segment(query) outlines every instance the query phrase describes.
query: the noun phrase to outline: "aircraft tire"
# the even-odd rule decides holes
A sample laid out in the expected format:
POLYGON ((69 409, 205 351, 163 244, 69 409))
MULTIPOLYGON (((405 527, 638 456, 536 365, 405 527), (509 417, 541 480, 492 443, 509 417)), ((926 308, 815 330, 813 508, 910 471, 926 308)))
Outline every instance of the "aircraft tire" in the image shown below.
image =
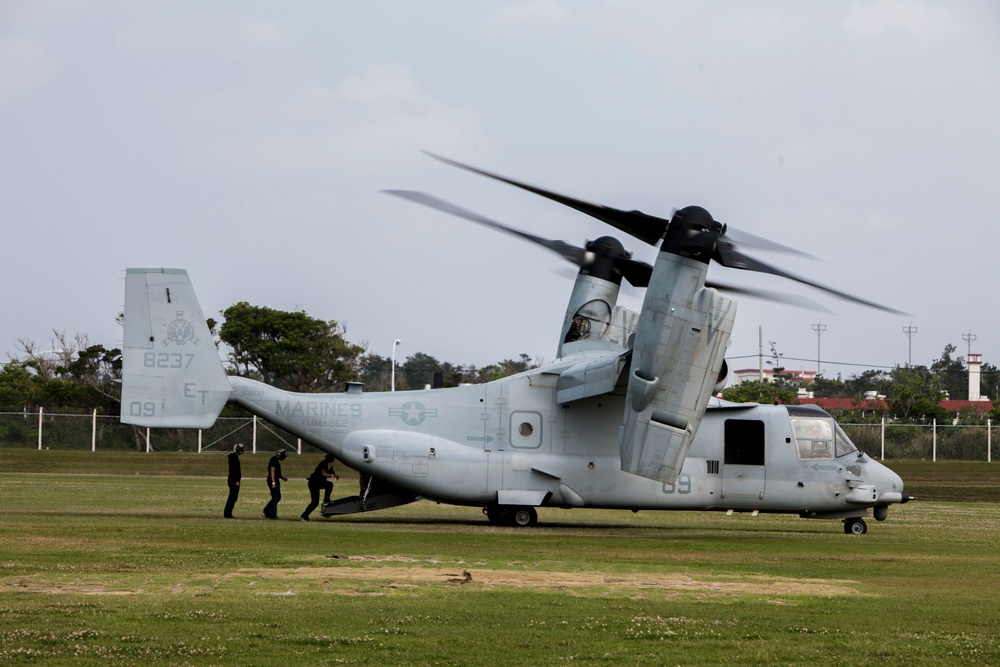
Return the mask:
POLYGON ((521 527, 533 526, 537 524, 537 512, 534 507, 526 506, 519 506, 511 509, 509 517, 512 526, 521 527))
POLYGON ((867 524, 862 518, 851 518, 849 519, 845 519, 844 524, 844 530, 846 534, 862 535, 867 533, 867 524))

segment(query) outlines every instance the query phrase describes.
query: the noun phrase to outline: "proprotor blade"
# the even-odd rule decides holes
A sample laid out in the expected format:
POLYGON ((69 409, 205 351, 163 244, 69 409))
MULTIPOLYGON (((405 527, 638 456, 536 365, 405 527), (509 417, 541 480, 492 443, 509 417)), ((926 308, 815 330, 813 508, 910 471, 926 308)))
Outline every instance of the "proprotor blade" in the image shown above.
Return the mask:
POLYGON ((821 290, 845 300, 894 314, 905 315, 906 313, 841 291, 803 277, 796 275, 753 258, 738 251, 733 244, 722 240, 717 244, 713 259, 723 266, 731 268, 771 274, 805 284, 821 290))
MULTIPOLYGON (((604 237, 588 243, 588 248, 581 248, 563 241, 546 239, 517 229, 490 219, 429 194, 417 191, 399 190, 384 190, 384 192, 436 209, 521 238, 551 250, 588 273, 595 269, 593 262, 598 259, 610 259, 615 272, 636 287, 644 287, 648 285, 652 270, 652 266, 643 261, 631 259, 618 242, 610 237, 604 237), (596 251, 597 257, 592 256, 596 251)), ((615 282, 619 282, 621 278, 614 278, 615 282)))
POLYGON ((527 240, 559 254, 567 260, 579 266, 583 266, 586 250, 561 241, 547 239, 510 227, 438 198, 426 193, 415 191, 386 189, 384 192, 442 211, 527 240))
POLYGON ((431 153, 425 153, 431 157, 450 165, 510 184, 580 211, 606 223, 653 246, 661 240, 669 223, 668 220, 636 211, 624 211, 578 199, 550 191, 451 160, 431 153))
POLYGON ((810 254, 750 233, 729 227, 728 226, 726 235, 730 240, 743 246, 797 255, 812 259, 816 259, 816 257, 810 254))
POLYGON ((796 307, 832 314, 831 310, 822 305, 803 296, 755 288, 738 286, 706 280, 705 287, 711 287, 727 293, 786 304, 796 307))

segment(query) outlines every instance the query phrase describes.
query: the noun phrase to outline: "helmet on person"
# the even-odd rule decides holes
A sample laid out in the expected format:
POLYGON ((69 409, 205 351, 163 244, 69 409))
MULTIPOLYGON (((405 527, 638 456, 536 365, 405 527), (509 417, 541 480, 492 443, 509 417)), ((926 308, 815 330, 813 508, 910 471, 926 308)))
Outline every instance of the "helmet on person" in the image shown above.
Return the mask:
POLYGON ((287 457, 287 453, 285 449, 280 449, 278 450, 277 450, 276 454, 279 459, 279 460, 283 460, 287 457))
POLYGON ((241 443, 237 443, 234 447, 234 452, 238 454, 241 454, 245 452, 245 448, 243 444, 241 443))
POLYGON ((327 453, 323 460, 326 462, 332 462, 336 460, 335 454, 331 453, 327 453))

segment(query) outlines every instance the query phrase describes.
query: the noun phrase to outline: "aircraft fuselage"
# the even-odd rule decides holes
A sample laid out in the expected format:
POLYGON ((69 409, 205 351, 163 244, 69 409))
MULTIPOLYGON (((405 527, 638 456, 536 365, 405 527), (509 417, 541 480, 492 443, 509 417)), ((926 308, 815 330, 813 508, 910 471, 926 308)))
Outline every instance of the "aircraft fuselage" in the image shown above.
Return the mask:
POLYGON ((639 509, 727 510, 795 513, 811 517, 843 518, 864 516, 868 509, 903 501, 903 483, 895 473, 855 449, 824 411, 810 407, 720 404, 709 407, 675 484, 665 484, 620 470, 619 433, 625 396, 607 394, 559 405, 555 399, 558 370, 539 369, 485 384, 446 389, 384 393, 295 394, 244 378, 231 377, 233 402, 344 460, 352 468, 428 499, 460 505, 540 506, 639 509), (825 431, 808 442, 796 431, 811 425, 825 431))

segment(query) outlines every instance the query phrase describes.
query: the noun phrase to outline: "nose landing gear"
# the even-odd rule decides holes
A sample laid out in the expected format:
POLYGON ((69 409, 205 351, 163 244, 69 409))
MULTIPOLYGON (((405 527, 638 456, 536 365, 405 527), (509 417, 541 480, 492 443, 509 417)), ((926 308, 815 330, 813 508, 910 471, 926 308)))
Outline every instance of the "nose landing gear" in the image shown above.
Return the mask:
POLYGON ((844 520, 844 530, 846 534, 862 535, 867 533, 867 523, 861 518, 849 518, 844 520))

